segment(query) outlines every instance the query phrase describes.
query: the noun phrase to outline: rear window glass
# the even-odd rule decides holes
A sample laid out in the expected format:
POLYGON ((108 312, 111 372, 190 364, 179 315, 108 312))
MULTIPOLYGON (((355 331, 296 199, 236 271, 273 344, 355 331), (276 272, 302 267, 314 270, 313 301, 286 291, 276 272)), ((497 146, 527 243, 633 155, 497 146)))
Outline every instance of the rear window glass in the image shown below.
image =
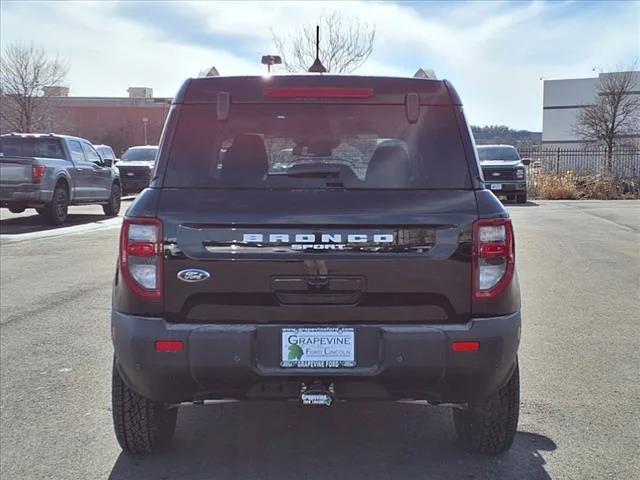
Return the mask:
POLYGON ((471 188, 465 156, 452 107, 423 106, 419 122, 414 124, 407 122, 405 107, 401 105, 254 104, 232 105, 228 121, 217 121, 216 105, 182 105, 171 149, 164 185, 168 187, 229 188, 322 188, 329 187, 374 189, 443 188, 471 188))
POLYGON ((158 148, 130 148, 121 156, 121 161, 154 161, 158 150, 158 148))
POLYGON ((504 161, 512 161, 519 160, 519 156, 516 149, 512 147, 477 147, 478 155, 480 161, 487 161, 491 160, 504 161))
POLYGON ((17 137, 13 138, 3 137, 0 140, 0 156, 29 157, 54 158, 64 159, 65 155, 62 148, 60 140, 53 138, 27 138, 17 137))

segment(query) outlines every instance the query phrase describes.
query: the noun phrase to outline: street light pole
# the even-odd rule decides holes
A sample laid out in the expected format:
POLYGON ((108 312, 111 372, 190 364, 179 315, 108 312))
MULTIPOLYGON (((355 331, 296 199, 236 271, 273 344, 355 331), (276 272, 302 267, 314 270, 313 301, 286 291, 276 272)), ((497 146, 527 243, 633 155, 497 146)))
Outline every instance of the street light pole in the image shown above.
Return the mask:
POLYGON ((142 119, 144 130, 144 145, 146 145, 148 144, 147 125, 149 120, 148 117, 142 117, 142 119))
POLYGON ((278 65, 282 63, 282 60, 280 56, 274 55, 264 55, 266 56, 262 56, 261 62, 263 65, 267 65, 268 69, 268 74, 270 74, 272 65, 278 65))

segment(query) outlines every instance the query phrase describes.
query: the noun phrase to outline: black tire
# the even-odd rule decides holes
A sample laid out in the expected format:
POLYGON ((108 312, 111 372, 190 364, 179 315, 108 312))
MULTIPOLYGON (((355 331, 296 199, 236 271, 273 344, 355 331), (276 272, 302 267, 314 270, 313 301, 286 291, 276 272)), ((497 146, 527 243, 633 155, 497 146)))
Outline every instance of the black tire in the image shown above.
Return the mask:
POLYGON ((12 213, 18 214, 24 212, 26 208, 23 206, 10 206, 8 210, 12 213))
POLYGON ((515 198, 516 203, 521 204, 526 204, 528 200, 526 192, 525 194, 517 195, 515 198))
POLYGON ((164 404, 147 399, 130 389, 123 381, 114 362, 112 377, 112 411, 115 433, 118 441, 123 451, 133 454, 145 454, 155 452, 169 445, 175 430, 177 414, 177 408, 167 408, 164 404))
POLYGON ((53 194, 52 201, 42 209, 42 215, 50 225, 62 225, 66 220, 68 213, 68 207, 69 201, 67 189, 61 185, 57 185, 54 190, 53 194))
POLYGON ((103 211, 105 215, 110 216, 117 216, 120 210, 121 202, 121 197, 122 195, 120 186, 116 182, 112 186, 110 198, 108 204, 103 205, 103 211))
POLYGON ((470 404, 467 410, 453 409, 454 422, 459 441, 463 448, 471 452, 492 455, 499 454, 508 450, 511 446, 516 435, 519 413, 519 371, 517 363, 514 372, 506 385, 496 392, 481 401, 470 404))

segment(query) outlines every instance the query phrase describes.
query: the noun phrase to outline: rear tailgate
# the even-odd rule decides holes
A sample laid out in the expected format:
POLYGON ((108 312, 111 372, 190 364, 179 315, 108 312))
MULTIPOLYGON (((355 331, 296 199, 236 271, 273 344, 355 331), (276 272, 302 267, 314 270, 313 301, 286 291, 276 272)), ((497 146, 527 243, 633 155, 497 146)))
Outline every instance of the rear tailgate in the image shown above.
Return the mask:
POLYGON ((473 191, 458 190, 420 191, 316 191, 204 190, 164 189, 158 207, 163 224, 166 248, 164 271, 164 309, 170 321, 202 323, 409 323, 451 323, 468 321, 471 308, 471 229, 478 212, 473 191), (202 269, 209 273, 209 278, 198 283, 179 279, 179 273, 189 269, 202 269))
POLYGON ((0 186, 15 186, 32 183, 32 166, 37 163, 36 159, 27 157, 4 157, 0 156, 0 186))
POLYGON ((67 162, 62 140, 57 137, 49 135, 27 134, 10 134, 0 136, 0 186, 9 189, 22 187, 33 188, 35 183, 39 183, 39 179, 51 172, 56 165, 64 166, 67 162), (43 165, 37 173, 36 182, 33 181, 33 165, 43 165))

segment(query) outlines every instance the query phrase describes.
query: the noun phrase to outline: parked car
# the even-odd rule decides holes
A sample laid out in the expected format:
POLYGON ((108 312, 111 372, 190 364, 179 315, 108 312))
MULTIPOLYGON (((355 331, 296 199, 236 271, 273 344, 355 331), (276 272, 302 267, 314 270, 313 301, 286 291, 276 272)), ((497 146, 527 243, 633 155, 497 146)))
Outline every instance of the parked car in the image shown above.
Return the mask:
POLYGON ((0 136, 0 205, 15 213, 23 212, 27 208, 33 208, 51 224, 60 226, 66 219, 69 205, 91 204, 95 203, 102 204, 105 215, 114 216, 119 213, 121 198, 121 188, 118 169, 103 160, 88 140, 76 137, 52 134, 27 134, 13 133, 0 136))
POLYGON ((111 146, 101 144, 99 145, 94 145, 94 147, 100 156, 103 161, 111 165, 117 161, 116 156, 111 146))
POLYGON ((530 159, 521 159, 516 148, 510 145, 479 145, 477 149, 485 183, 491 191, 498 195, 502 195, 506 196, 508 200, 514 200, 518 203, 522 204, 527 203, 527 173, 524 165, 530 165, 530 159))
POLYGON ((137 146, 131 147, 125 151, 121 158, 116 164, 119 170, 122 181, 124 194, 128 195, 133 193, 137 193, 148 187, 155 164, 158 146, 146 145, 148 146, 137 146))
POLYGON ((458 94, 447 80, 358 76, 217 77, 189 79, 175 97, 166 124, 153 180, 131 205, 123 221, 118 266, 113 287, 112 336, 114 347, 112 411, 117 439, 125 452, 148 453, 172 439, 178 407, 228 400, 297 400, 304 406, 327 406, 347 400, 409 400, 452 408, 456 431, 463 445, 473 451, 497 455, 511 447, 516 431, 519 409, 520 292, 515 265, 514 232, 507 210, 485 186, 458 94))

